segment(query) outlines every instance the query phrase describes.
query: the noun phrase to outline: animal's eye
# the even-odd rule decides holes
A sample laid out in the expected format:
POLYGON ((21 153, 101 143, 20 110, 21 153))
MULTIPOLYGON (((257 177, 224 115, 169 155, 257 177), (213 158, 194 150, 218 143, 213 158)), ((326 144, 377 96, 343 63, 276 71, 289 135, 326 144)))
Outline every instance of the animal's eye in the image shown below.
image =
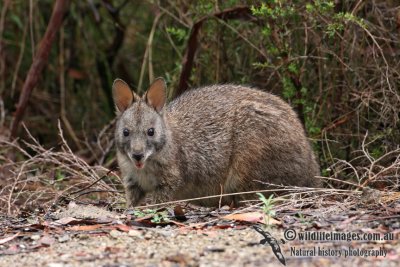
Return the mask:
POLYGON ((149 128, 147 131, 148 136, 153 136, 155 131, 154 128, 149 128))
POLYGON ((129 130, 125 128, 123 130, 123 134, 125 137, 129 136, 129 130))

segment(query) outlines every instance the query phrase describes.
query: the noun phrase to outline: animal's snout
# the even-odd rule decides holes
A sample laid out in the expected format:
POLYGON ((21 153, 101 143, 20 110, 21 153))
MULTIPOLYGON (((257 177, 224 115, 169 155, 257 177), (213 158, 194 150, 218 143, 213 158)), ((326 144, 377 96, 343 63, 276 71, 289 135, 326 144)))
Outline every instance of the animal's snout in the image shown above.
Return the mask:
POLYGON ((139 154, 133 153, 132 156, 136 161, 140 161, 142 158, 143 160, 144 154, 140 153, 139 154))

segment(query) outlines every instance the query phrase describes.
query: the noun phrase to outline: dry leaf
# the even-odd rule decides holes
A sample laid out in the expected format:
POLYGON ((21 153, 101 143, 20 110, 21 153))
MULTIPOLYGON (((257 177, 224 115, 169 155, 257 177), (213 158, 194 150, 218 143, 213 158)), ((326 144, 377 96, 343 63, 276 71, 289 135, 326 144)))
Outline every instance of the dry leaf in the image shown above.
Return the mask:
POLYGON ((62 225, 75 224, 81 221, 82 220, 71 217, 66 217, 62 218, 58 220, 53 222, 52 224, 57 225, 62 225))
POLYGON ((185 213, 183 209, 180 205, 176 205, 174 208, 174 214, 175 218, 181 221, 187 220, 186 215, 185 217, 185 213))
POLYGON ((0 244, 4 244, 12 240, 17 237, 20 233, 19 232, 15 234, 16 235, 11 236, 1 239, 0 240, 0 244))
POLYGON ((115 226, 115 228, 123 232, 128 232, 132 230, 134 230, 134 228, 130 226, 123 224, 119 224, 115 226))
POLYGON ((75 79, 80 80, 84 79, 86 76, 86 74, 85 73, 81 71, 76 69, 71 68, 69 69, 68 70, 68 74, 71 78, 75 79))
POLYGON ((67 228, 67 230, 76 231, 91 231, 96 230, 102 227, 104 225, 96 224, 94 225, 80 225, 74 226, 67 228))
MULTIPOLYGON (((256 223, 260 223, 264 222, 264 214, 260 212, 247 212, 249 213, 244 213, 230 214, 222 217, 223 219, 228 220, 243 221, 256 223)), ((280 222, 270 217, 269 218, 269 224, 280 224, 280 222)))

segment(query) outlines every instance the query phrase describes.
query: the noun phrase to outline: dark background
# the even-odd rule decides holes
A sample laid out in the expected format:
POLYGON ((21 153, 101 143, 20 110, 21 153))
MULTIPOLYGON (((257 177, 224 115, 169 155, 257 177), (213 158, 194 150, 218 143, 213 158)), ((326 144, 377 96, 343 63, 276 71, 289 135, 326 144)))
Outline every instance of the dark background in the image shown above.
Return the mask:
MULTIPOLYGON (((388 166, 398 157, 398 153, 392 153, 400 143, 399 125, 400 107, 399 76, 400 52, 400 6, 398 1, 329 1, 325 0, 307 1, 223 1, 213 0, 185 1, 181 0, 159 1, 86 0, 71 2, 65 6, 63 22, 52 43, 49 57, 29 98, 23 120, 26 127, 40 143, 49 148, 59 144, 57 122, 60 118, 64 134, 73 151, 91 164, 111 165, 114 159, 112 145, 114 109, 111 96, 112 81, 118 77, 127 81, 136 92, 142 93, 154 78, 161 76, 168 82, 170 99, 190 87, 219 83, 232 83, 254 86, 281 96, 294 107, 303 123, 321 163, 323 175, 363 182, 354 175, 356 171, 362 176, 372 161, 383 157, 378 166, 388 166), (106 150, 99 149, 98 142, 110 144, 106 150), (353 169, 343 162, 351 163, 353 169)), ((28 73, 46 30, 56 1, 44 0, 5 0, 0 2, 0 61, 1 135, 8 140, 11 126, 28 73)), ((21 124, 14 136, 24 139, 27 135, 21 124)))

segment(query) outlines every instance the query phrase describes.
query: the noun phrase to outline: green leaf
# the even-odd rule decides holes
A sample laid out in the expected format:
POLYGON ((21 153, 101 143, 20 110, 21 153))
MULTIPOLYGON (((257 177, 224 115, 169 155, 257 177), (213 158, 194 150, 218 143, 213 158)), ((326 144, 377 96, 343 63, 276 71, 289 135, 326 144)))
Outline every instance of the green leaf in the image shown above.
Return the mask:
POLYGON ((10 17, 12 21, 16 24, 21 31, 24 29, 22 28, 24 28, 22 23, 20 19, 17 15, 13 14, 10 14, 10 17))

